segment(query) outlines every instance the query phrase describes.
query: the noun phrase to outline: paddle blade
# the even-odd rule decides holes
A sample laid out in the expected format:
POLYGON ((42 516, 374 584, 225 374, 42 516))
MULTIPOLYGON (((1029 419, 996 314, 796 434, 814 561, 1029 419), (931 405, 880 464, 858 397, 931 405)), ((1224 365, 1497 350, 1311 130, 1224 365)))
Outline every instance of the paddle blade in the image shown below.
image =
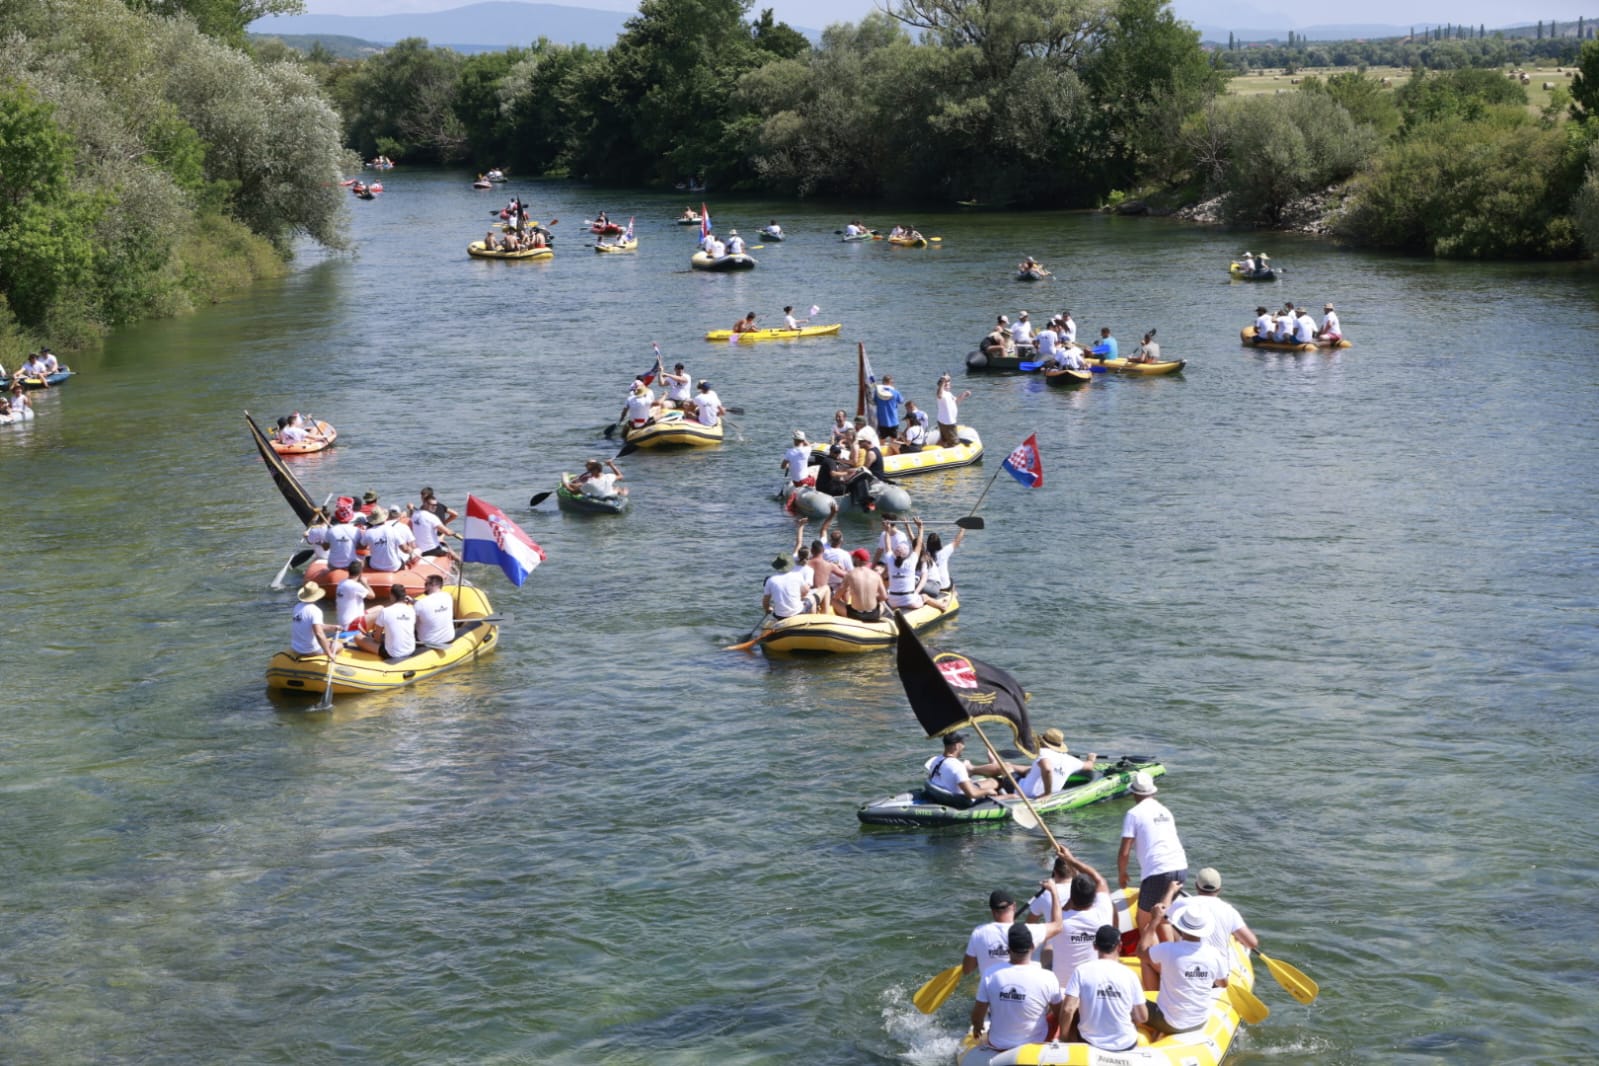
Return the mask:
POLYGON ((734 645, 726 646, 723 650, 738 651, 746 651, 750 650, 760 643, 765 638, 766 634, 762 633, 751 639, 734 645))
POLYGON ((1226 989, 1231 1005, 1245 1023, 1258 1024, 1269 1016, 1269 1008, 1253 992, 1239 985, 1229 983, 1226 989))
POLYGON ((623 458, 637 452, 640 448, 635 444, 630 442, 623 445, 615 457, 617 459, 623 458))
POLYGON ((1319 994, 1319 985, 1291 964, 1270 958, 1257 949, 1257 953, 1266 964, 1273 978, 1297 1001, 1307 1005, 1313 1002, 1319 994))
POLYGON ((962 964, 957 964, 928 980, 913 996, 913 1003, 922 1014, 930 1014, 936 1011, 949 997, 958 986, 963 976, 962 964))
POLYGON ((535 507, 553 494, 553 490, 538 493, 530 498, 528 506, 535 507))
POLYGON ((1004 803, 1012 818, 1017 824, 1027 829, 1036 829, 1040 827, 1040 823, 1031 808, 1018 799, 1015 803, 1004 803))
POLYGON ((981 530, 985 528, 986 523, 982 516, 964 516, 955 520, 955 524, 962 529, 973 530, 981 530))

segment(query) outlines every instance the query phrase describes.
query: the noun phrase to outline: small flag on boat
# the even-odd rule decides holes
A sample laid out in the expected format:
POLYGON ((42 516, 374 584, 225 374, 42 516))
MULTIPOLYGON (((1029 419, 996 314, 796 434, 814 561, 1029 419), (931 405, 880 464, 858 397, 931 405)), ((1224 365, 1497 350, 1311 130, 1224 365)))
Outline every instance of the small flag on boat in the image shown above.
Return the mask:
POLYGON ((1025 487, 1034 488, 1041 487, 1044 481, 1041 459, 1037 450, 1036 433, 1031 435, 1006 458, 1002 465, 1004 470, 1025 487))
POLYGON ((529 575, 546 557, 545 552, 501 510, 469 494, 462 546, 462 561, 498 565, 513 584, 520 587, 529 575))
POLYGON ((702 240, 712 232, 711 223, 711 218, 705 203, 702 201, 701 222, 701 227, 702 240))
POLYGON ((875 386, 877 379, 869 360, 862 347, 861 353, 861 357, 864 376, 868 386, 875 386))
POLYGON ((815 316, 820 313, 821 308, 817 304, 812 304, 807 313, 808 316, 815 316))
POLYGON ((635 217, 630 217, 629 222, 622 236, 623 241, 631 242, 634 238, 634 227, 635 217))
POLYGON ((637 379, 646 385, 651 385, 662 369, 662 355, 658 343, 651 343, 656 359, 654 365, 644 373, 637 375, 637 379))

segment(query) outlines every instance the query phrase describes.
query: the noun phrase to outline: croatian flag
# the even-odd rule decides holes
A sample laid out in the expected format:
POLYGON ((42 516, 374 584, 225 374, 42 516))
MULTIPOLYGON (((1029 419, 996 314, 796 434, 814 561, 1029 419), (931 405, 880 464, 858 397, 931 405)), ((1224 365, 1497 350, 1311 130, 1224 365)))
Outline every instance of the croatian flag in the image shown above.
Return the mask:
POLYGON ((634 225, 635 219, 630 217, 629 222, 622 236, 624 241, 632 241, 634 238, 634 225))
POLYGON ((529 575, 545 558, 545 552, 519 527, 499 509, 469 494, 462 547, 462 561, 498 565, 513 584, 520 587, 529 575))
POLYGON ((1031 435, 1003 461, 1003 469, 1025 487, 1037 488, 1042 486, 1044 477, 1035 434, 1031 435))
POLYGON ((647 371, 636 377, 646 385, 651 385, 662 368, 662 357, 658 343, 651 343, 656 359, 654 365, 647 371))
POLYGON ((862 351, 862 367, 866 381, 869 386, 875 386, 877 381, 876 377, 868 357, 862 351))
POLYGON ((712 232, 711 218, 704 202, 702 202, 701 223, 701 227, 702 240, 712 232))

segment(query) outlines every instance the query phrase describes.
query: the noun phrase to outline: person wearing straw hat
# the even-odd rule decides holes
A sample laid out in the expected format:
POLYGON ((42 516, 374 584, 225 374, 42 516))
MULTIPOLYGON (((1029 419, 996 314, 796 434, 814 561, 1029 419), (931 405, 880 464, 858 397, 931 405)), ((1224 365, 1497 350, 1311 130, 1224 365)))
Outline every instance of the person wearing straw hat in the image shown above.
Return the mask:
POLYGON ((1158 990, 1157 999, 1148 1006, 1148 1025, 1157 1032, 1168 1035, 1196 1030, 1205 1024, 1215 997, 1214 989, 1228 986, 1229 967, 1225 957, 1206 942, 1213 924, 1209 915, 1198 909, 1184 909, 1173 916, 1168 926, 1176 935, 1176 940, 1158 943, 1157 930, 1166 917, 1168 907, 1179 886, 1173 885, 1164 899, 1153 907, 1150 922, 1144 926, 1139 943, 1143 982, 1147 990, 1158 990))
POLYGON ((1152 777, 1145 771, 1137 771, 1132 776, 1129 789, 1137 801, 1124 817, 1118 860, 1118 882, 1122 889, 1129 885, 1128 861, 1136 846, 1141 877, 1138 906, 1140 932, 1151 924, 1150 918, 1155 905, 1186 880, 1187 860, 1171 812, 1154 797, 1158 791, 1152 777))
POLYGON ((1342 339, 1341 325, 1332 302, 1324 303, 1324 316, 1321 328, 1317 335, 1318 339, 1336 343, 1342 339))
POLYGON ((317 603, 325 597, 325 591, 315 581, 306 581, 296 594, 297 603, 293 611, 292 620, 291 651, 297 655, 313 655, 319 652, 331 658, 337 653, 332 639, 338 627, 326 624, 322 609, 317 603))
POLYGON ((814 485, 816 481, 807 473, 811 462, 811 449, 805 433, 799 429, 795 429, 792 434, 792 446, 784 452, 782 464, 793 487, 798 488, 814 485))
POLYGON ((1039 735, 1039 755, 1018 782, 1024 794, 1034 800, 1064 789, 1070 777, 1081 770, 1093 768, 1097 755, 1091 751, 1084 761, 1070 755, 1063 733, 1059 728, 1049 728, 1039 735))
POLYGON ((1219 896, 1222 880, 1220 873, 1215 868, 1205 867, 1198 872, 1193 881, 1197 896, 1179 899, 1172 908, 1173 919, 1181 911, 1191 908, 1197 908, 1209 916, 1213 925, 1206 941, 1226 958, 1230 957, 1230 942, 1235 939, 1251 951, 1259 948, 1259 939, 1247 925, 1238 910, 1219 896))

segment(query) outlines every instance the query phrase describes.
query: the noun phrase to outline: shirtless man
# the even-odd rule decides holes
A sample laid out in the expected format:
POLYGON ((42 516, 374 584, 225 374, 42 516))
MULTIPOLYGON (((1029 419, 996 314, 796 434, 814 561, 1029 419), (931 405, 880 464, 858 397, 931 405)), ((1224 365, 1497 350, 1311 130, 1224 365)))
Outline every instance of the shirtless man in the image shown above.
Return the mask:
POLYGON ((864 549, 857 549, 852 555, 854 567, 843 576, 839 594, 846 617, 861 621, 879 621, 888 617, 887 600, 887 587, 880 572, 869 563, 869 557, 864 549))
POLYGON ((732 329, 732 333, 744 333, 757 331, 759 328, 756 323, 757 314, 753 311, 749 311, 746 316, 735 323, 732 329))

